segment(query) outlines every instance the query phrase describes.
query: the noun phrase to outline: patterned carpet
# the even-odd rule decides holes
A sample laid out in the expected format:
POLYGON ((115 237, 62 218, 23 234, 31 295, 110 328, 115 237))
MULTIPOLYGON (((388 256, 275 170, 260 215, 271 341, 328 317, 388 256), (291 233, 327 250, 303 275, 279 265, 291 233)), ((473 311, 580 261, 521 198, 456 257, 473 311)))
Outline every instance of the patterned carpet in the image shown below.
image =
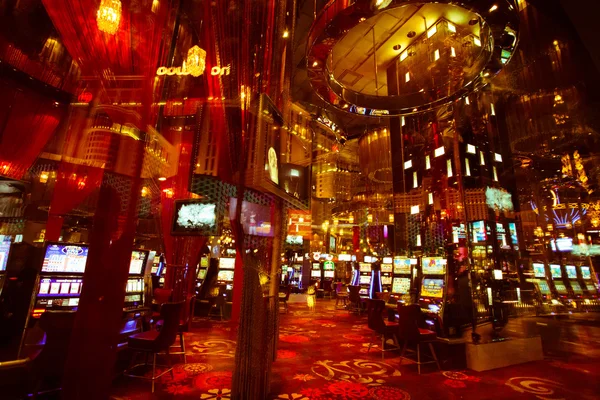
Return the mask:
MULTIPOLYGON (((274 363, 270 398, 278 400, 341 400, 364 399, 382 400, 435 399, 531 399, 549 400, 570 399, 600 399, 600 358, 578 354, 479 373, 463 370, 447 370, 439 373, 434 364, 422 366, 422 375, 418 375, 415 365, 406 360, 401 364, 397 352, 386 352, 383 360, 379 345, 368 350, 371 335, 364 316, 359 317, 340 310, 334 310, 334 301, 319 300, 316 311, 310 313, 304 303, 291 303, 288 315, 282 313, 278 360, 274 363)), ((229 399, 235 350, 235 333, 228 323, 196 320, 193 332, 186 335, 187 351, 187 364, 177 364, 173 374, 165 374, 157 384, 155 394, 150 394, 150 382, 121 377, 115 383, 112 399, 118 400, 157 399, 229 399)), ((583 332, 599 348, 598 328, 589 328, 596 330, 583 332)), ((448 363, 444 363, 441 368, 448 369, 448 363)))

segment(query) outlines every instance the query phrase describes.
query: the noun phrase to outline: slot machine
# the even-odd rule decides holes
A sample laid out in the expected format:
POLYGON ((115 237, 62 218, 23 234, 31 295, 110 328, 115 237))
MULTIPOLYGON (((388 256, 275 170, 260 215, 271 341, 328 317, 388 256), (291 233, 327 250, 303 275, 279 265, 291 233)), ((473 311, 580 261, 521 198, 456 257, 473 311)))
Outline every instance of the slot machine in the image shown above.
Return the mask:
POLYGON ((436 332, 441 332, 441 322, 443 319, 445 292, 447 285, 447 259, 439 257, 423 257, 421 260, 421 266, 422 278, 419 297, 419 304, 426 315, 427 323, 433 327, 436 332))
POLYGON ((310 285, 314 285, 319 282, 322 278, 322 274, 321 263, 319 262, 312 262, 311 264, 310 281, 310 285))
POLYGON ((549 286, 546 273, 545 263, 536 262, 532 263, 534 278, 532 281, 541 299, 542 303, 546 303, 550 302, 552 297, 552 293, 549 286))
POLYGON ((585 297, 584 303, 587 307, 591 306, 593 309, 597 309, 600 305, 598 289, 599 289, 592 279, 591 271, 589 266, 580 266, 579 268, 580 272, 582 289, 583 289, 585 297))
POLYGON ((143 331, 142 326, 143 318, 151 316, 150 301, 146 294, 147 278, 147 274, 152 268, 155 253, 147 250, 134 250, 131 254, 131 258, 129 266, 129 273, 126 285, 123 312, 123 325, 121 329, 120 342, 126 344, 128 336, 143 331))
POLYGON ((293 290, 298 291, 302 289, 302 264, 296 263, 297 264, 292 264, 292 266, 288 268, 288 272, 291 276, 290 281, 290 285, 292 285, 293 290))
POLYGON ((5 278, 6 274, 6 269, 9 255, 11 246, 11 236, 4 235, 0 235, 0 295, 1 295, 4 285, 5 278))
POLYGON ((360 278, 361 274, 360 273, 360 265, 357 261, 353 261, 351 262, 352 268, 352 272, 351 285, 354 286, 359 286, 360 284, 360 278))
POLYGON ((381 268, 381 280, 382 290, 385 292, 391 292, 392 283, 393 275, 393 257, 383 257, 381 268))
POLYGON ((324 280, 333 281, 335 277, 335 263, 332 261, 325 261, 323 264, 323 276, 324 280))
POLYGON ((235 258, 220 258, 219 263, 219 271, 217 275, 217 282, 220 284, 225 284, 229 299, 231 297, 231 293, 233 289, 233 285, 235 265, 235 258))
POLYGON ((197 290, 200 287, 206 276, 207 271, 209 264, 209 257, 207 256, 202 256, 199 263, 196 280, 196 286, 197 290))
POLYGON ((571 290, 571 294, 574 299, 582 299, 584 294, 581 286, 577 278, 577 270, 575 265, 566 265, 565 267, 566 275, 570 285, 571 290))
MULTIPOLYGON (((361 288, 359 292, 361 296, 369 296, 369 290, 371 283, 372 276, 371 263, 369 262, 359 262, 359 284, 361 288)), ((365 256, 365 260, 370 260, 370 256, 365 256)))
POLYGON ((569 295, 567 288, 563 280, 563 276, 562 269, 560 264, 549 264, 552 281, 555 289, 556 295, 555 295, 558 300, 565 302, 569 295))
POLYGON ((396 297, 398 301, 405 302, 409 302, 412 285, 413 268, 416 268, 418 264, 418 259, 414 258, 398 257, 399 256, 393 258, 393 273, 392 294, 396 297))

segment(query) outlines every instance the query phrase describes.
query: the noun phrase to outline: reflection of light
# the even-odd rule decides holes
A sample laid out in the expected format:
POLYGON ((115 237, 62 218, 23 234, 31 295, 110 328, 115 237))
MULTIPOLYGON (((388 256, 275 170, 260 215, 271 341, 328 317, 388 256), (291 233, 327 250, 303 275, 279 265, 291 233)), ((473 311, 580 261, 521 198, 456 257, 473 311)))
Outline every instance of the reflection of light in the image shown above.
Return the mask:
POLYGON ((406 72, 405 77, 405 82, 409 82, 410 80, 410 72, 406 72))
POLYGON ((312 65, 314 67, 318 66, 318 62, 316 61, 314 61, 312 65))
POLYGON ((448 30, 452 32, 456 32, 456 29, 455 25, 451 24, 453 23, 448 23, 448 30))
POLYGON ((158 181, 165 181, 168 179, 165 177, 160 177, 159 176, 158 181))
POLYGON ((427 37, 430 38, 437 32, 437 25, 433 25, 427 32, 427 37))
POLYGON ((102 0, 96 16, 98 29, 103 32, 113 35, 117 32, 121 16, 121 2, 118 0, 102 0))
POLYGON ((481 47, 481 42, 479 38, 475 37, 474 37, 473 41, 476 46, 481 47))
POLYGON ((283 38, 288 38, 289 36, 289 31, 287 30, 285 30, 282 35, 283 38))
POLYGON ((451 47, 451 57, 456 57, 456 55, 455 48, 453 47, 451 47))
POLYGON ((489 12, 493 12, 498 9, 498 7, 495 3, 489 10, 489 12))

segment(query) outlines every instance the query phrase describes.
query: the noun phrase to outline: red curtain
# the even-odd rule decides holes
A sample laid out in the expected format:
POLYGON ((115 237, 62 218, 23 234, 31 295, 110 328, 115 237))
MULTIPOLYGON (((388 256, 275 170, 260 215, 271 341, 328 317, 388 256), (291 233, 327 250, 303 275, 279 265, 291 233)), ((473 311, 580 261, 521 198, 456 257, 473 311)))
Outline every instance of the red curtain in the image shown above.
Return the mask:
POLYGON ((93 167, 62 162, 58 171, 49 212, 48 221, 46 228, 46 240, 51 241, 57 241, 59 238, 65 215, 87 198, 92 192, 99 188, 102 182, 103 174, 103 169, 93 167))
POLYGON ((0 175, 16 179, 21 179, 25 173, 31 166, 55 131, 64 113, 64 107, 60 106, 53 101, 35 94, 28 90, 12 90, 8 87, 0 87, 0 99, 0 175))

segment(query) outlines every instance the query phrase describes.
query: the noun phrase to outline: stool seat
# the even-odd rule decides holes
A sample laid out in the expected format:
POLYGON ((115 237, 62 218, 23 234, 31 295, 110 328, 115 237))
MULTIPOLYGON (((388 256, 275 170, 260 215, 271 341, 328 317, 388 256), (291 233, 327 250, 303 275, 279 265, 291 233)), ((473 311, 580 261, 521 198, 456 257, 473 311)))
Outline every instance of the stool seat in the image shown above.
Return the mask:
POLYGON ((160 332, 155 330, 148 331, 132 335, 128 339, 128 347, 135 350, 146 351, 155 351, 155 343, 158 336, 160 332))
POLYGON ((420 337, 419 340, 421 341, 436 340, 437 338, 437 336, 435 332, 430 330, 419 328, 419 333, 420 337))

